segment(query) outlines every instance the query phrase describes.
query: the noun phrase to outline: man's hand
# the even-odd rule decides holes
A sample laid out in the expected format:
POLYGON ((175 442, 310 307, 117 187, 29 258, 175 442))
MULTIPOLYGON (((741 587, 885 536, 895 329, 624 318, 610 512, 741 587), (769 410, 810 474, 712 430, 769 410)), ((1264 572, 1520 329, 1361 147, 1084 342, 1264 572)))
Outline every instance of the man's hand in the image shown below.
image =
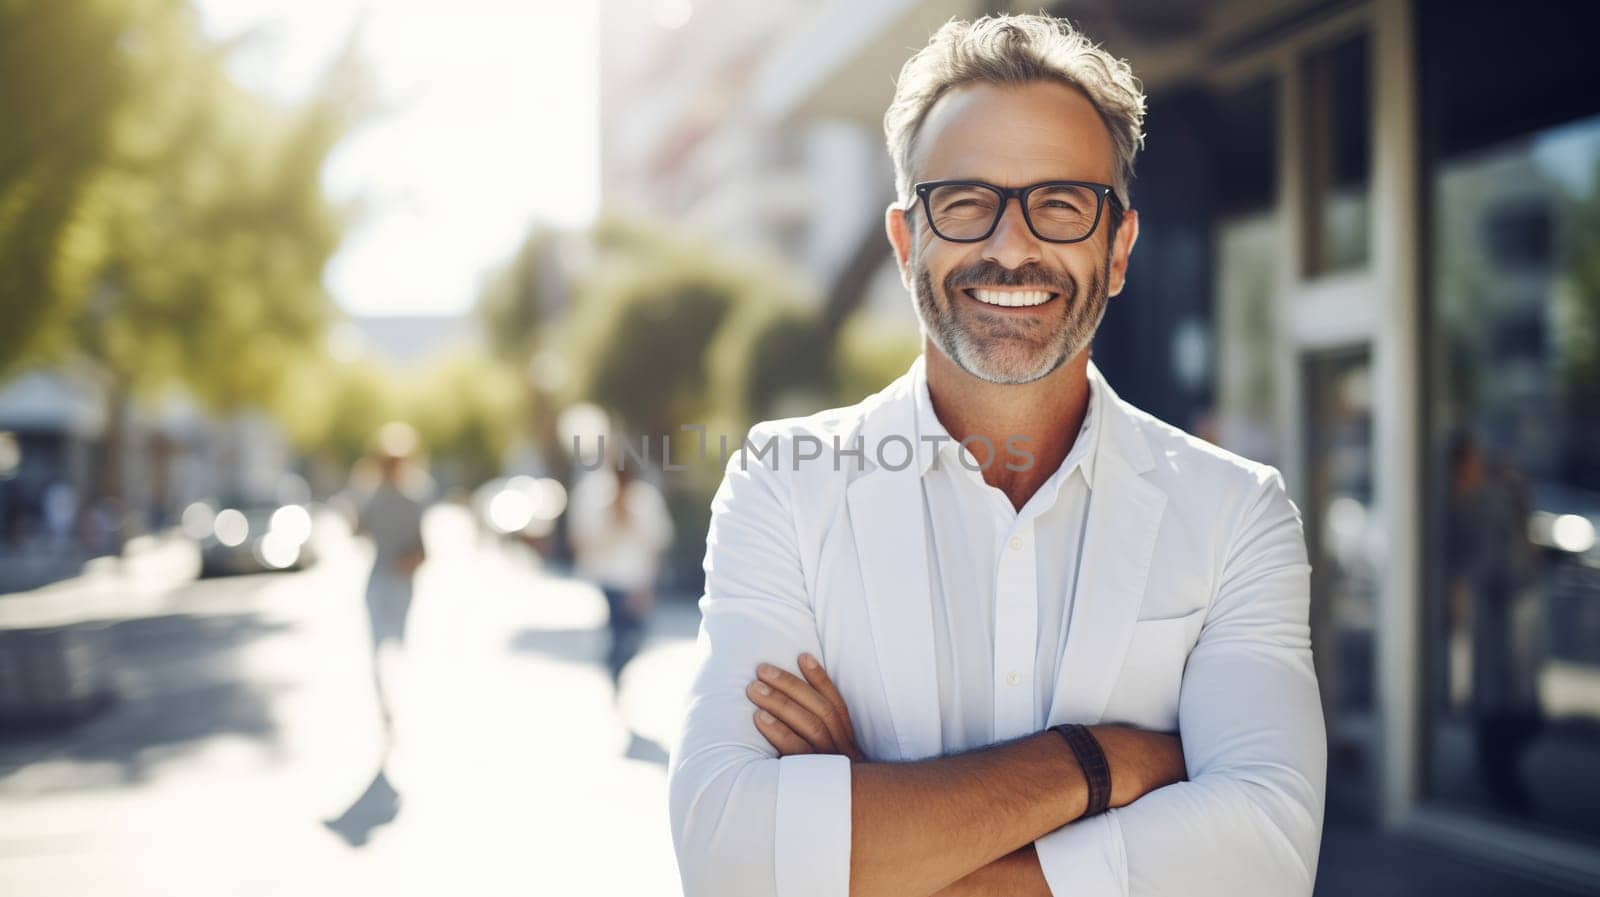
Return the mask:
POLYGON ((799 754, 835 754, 848 757, 852 762, 866 762, 857 745, 848 709, 842 697, 818 661, 809 654, 801 654, 798 661, 804 680, 771 664, 761 664, 757 671, 757 679, 748 686, 747 694, 757 706, 756 723, 758 730, 783 756, 799 754))
MULTIPOLYGON (((757 707, 756 728, 783 755, 836 753, 852 760, 852 893, 922 893, 945 897, 972 894, 1042 895, 1050 893, 1032 840, 1082 816, 1088 796, 1081 768, 1063 739, 1050 731, 981 751, 913 763, 879 764, 868 762, 857 746, 848 707, 820 663, 808 653, 797 658, 802 678, 770 664, 761 664, 746 694, 757 707), (954 814, 967 825, 952 825, 949 801, 972 809, 954 814), (1005 807, 1003 822, 994 807, 1005 807), (945 795, 930 804, 929 794, 945 795)), ((1112 806, 1125 806, 1152 790, 1182 779, 1186 771, 1178 737, 1113 725, 1091 726, 1112 767, 1112 806)))
MULTIPOLYGON (((848 707, 823 667, 810 654, 802 654, 797 661, 804 680, 771 664, 762 664, 746 693, 759 709, 756 715, 757 730, 784 756, 799 754, 838 754, 857 762, 867 762, 856 743, 848 707)), ((1152 732, 1115 725, 1097 725, 1090 728, 1113 762, 1111 807, 1126 806, 1152 790, 1187 778, 1180 738, 1175 734, 1152 732)))

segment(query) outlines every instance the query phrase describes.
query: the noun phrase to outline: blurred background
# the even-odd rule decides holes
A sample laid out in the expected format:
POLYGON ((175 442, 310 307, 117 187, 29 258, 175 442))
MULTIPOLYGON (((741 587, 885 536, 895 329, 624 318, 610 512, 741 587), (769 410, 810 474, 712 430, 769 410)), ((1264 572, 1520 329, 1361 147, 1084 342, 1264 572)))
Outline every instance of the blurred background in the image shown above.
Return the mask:
MULTIPOLYGON (((752 421, 854 402, 902 373, 921 343, 881 227, 893 180, 880 125, 900 65, 946 18, 1040 7, 968 0, 666 0, 387 2, 372 0, 0 0, 0 890, 6 894, 573 893, 676 894, 663 769, 689 676, 708 502, 720 477, 719 436, 736 445, 752 421), (594 470, 602 433, 648 463, 633 483, 594 470)), ((1589 2, 1464 3, 1439 0, 1066 0, 1047 5, 1133 64, 1151 99, 1133 199, 1143 226, 1125 294, 1110 305, 1094 357, 1122 396, 1162 418, 1285 472, 1313 554, 1313 635, 1330 736, 1329 812, 1318 894, 1600 894, 1600 55, 1600 8, 1589 2)))

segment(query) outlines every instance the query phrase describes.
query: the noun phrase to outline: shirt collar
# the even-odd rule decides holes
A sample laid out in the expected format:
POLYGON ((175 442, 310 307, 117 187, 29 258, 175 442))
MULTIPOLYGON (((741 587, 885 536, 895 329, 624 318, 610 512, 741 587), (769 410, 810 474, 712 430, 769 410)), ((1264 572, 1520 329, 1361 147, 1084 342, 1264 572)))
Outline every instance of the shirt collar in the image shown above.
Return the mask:
MULTIPOLYGON (((938 418, 933 406, 923 363, 915 365, 914 383, 916 436, 914 449, 919 471, 925 476, 938 457, 941 469, 954 465, 966 470, 960 455, 961 449, 938 418)), ((1040 491, 1059 488, 1060 483, 1075 469, 1082 471, 1086 484, 1092 487, 1104 397, 1103 385, 1092 369, 1088 374, 1089 396, 1086 412, 1078 436, 1068 454, 1040 491)), ((1005 445, 998 445, 996 463, 1006 463, 1007 457, 1005 445)))

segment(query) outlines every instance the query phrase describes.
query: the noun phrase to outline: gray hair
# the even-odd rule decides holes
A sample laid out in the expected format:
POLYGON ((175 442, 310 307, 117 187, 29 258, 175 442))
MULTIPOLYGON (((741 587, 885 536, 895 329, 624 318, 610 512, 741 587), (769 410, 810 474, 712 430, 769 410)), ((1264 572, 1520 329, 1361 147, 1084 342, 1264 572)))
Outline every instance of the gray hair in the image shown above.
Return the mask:
POLYGON ((1115 157, 1114 187, 1125 208, 1129 206, 1129 183, 1133 175, 1134 157, 1143 144, 1142 126, 1145 109, 1144 91, 1126 61, 1113 58, 1065 20, 1044 14, 985 16, 974 21, 950 20, 904 65, 897 80, 895 96, 883 119, 888 149, 895 165, 897 194, 902 204, 912 201, 911 153, 918 132, 933 104, 949 90, 972 82, 1012 86, 1041 81, 1060 83, 1080 90, 1098 111, 1110 135, 1115 157))

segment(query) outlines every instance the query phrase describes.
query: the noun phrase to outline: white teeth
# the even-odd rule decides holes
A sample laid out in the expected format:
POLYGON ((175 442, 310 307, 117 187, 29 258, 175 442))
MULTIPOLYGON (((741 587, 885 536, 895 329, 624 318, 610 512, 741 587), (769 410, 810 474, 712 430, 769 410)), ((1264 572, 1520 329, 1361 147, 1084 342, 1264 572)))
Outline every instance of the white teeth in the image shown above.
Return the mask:
POLYGON ((1020 307, 1040 305, 1049 299, 1053 294, 1046 291, 1006 291, 974 289, 969 291, 974 297, 987 304, 1008 307, 1020 307))

